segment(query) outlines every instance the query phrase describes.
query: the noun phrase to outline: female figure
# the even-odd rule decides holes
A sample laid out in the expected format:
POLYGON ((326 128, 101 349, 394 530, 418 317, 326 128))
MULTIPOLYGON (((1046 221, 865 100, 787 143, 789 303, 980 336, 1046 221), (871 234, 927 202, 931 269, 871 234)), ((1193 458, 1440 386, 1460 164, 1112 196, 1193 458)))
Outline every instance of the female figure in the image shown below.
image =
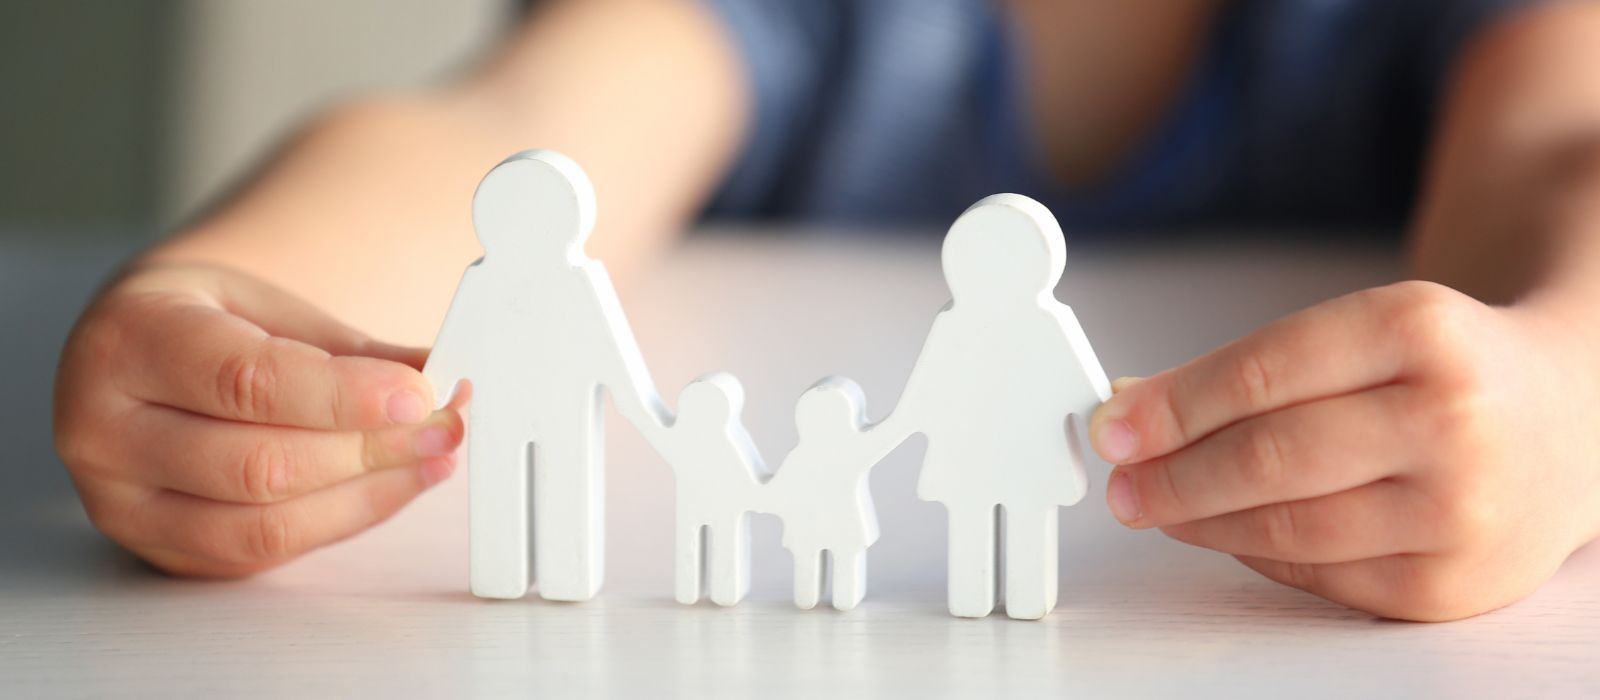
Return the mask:
POLYGON ((897 409, 884 423, 890 434, 922 432, 929 442, 917 490, 920 498, 946 504, 949 525, 948 598, 952 615, 981 618, 993 609, 996 598, 996 525, 1004 516, 1007 613, 1013 618, 1040 618, 1054 607, 1057 585, 1057 507, 1077 503, 1087 491, 1082 454, 1067 417, 1087 418, 1111 394, 1109 383, 1071 310, 1052 297, 1065 265, 1065 246, 1059 226, 1042 204, 1020 195, 1002 194, 981 199, 956 221, 943 241, 942 264, 953 299, 937 316, 897 409))

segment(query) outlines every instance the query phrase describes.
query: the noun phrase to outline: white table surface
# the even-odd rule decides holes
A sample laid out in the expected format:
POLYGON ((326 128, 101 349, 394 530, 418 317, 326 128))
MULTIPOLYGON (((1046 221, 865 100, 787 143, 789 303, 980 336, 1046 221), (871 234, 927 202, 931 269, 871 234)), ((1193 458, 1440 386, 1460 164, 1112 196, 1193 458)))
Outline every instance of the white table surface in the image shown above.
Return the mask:
MULTIPOLYGON (((1539 593, 1509 608, 1462 622, 1428 625, 1382 621, 1261 579, 1227 557, 1118 527, 1102 505, 1106 465, 1091 466, 1091 496, 1062 514, 1061 605, 1043 622, 953 619, 944 611, 944 518, 941 506, 916 500, 913 486, 922 443, 904 445, 871 475, 884 535, 870 553, 868 598, 852 613, 795 610, 789 602, 789 564, 776 520, 756 518, 753 596, 735 609, 672 603, 669 548, 672 482, 666 469, 625 422, 609 416, 608 583, 598 600, 583 604, 477 601, 466 592, 466 479, 460 473, 387 523, 361 536, 249 581, 176 581, 152 573, 92 533, 48 445, 49 369, 69 318, 119 252, 116 245, 77 249, 38 243, 0 245, 0 351, 10 403, 0 413, 0 696, 431 696, 642 697, 876 695, 915 697, 1016 695, 1473 696, 1600 696, 1600 547, 1579 551, 1539 593)), ((769 459, 793 445, 792 402, 815 378, 838 372, 862 382, 874 417, 885 414, 900 390, 933 312, 946 300, 933 239, 764 236, 695 238, 623 298, 656 380, 669 397, 701 371, 724 369, 741 376, 748 394, 746 423, 769 459)), ((1400 273, 1394 252, 1373 246, 1291 248, 1242 241, 1205 249, 1151 244, 1069 251, 1067 281, 1057 295, 1073 306, 1111 375, 1151 373, 1211 348, 1270 318, 1338 293, 1391 280, 1400 273)))

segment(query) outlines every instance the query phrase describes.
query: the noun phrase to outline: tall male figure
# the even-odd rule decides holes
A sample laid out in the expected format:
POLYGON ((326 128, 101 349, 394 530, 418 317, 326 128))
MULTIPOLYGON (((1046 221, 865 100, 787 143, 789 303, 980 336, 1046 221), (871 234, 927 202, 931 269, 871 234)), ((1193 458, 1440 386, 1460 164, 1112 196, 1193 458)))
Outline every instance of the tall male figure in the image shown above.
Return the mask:
POLYGON ((467 442, 470 497, 470 560, 472 593, 485 598, 521 598, 535 581, 541 598, 578 602, 592 598, 602 584, 604 499, 602 389, 609 390, 625 416, 659 415, 663 409, 603 265, 586 257, 583 246, 594 225, 596 206, 592 185, 575 161, 552 151, 526 151, 510 157, 488 173, 473 197, 473 222, 485 255, 466 269, 424 371, 445 403, 464 379, 471 387, 467 442), (531 552, 528 478, 533 476, 531 552))

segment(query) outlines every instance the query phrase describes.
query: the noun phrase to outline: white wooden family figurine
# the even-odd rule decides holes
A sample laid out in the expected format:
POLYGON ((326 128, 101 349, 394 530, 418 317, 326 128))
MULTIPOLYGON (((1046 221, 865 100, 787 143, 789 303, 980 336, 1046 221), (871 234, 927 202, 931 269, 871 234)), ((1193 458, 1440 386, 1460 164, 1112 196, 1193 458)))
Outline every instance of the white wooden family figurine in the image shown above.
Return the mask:
POLYGON ((825 377, 800 396, 794 413, 800 441, 771 476, 740 421, 745 394, 736 378, 723 372, 704 375, 680 391, 675 415, 660 400, 603 265, 583 253, 597 213, 593 188, 577 163, 552 151, 527 151, 508 158, 484 177, 473 202, 473 221, 486 255, 466 270, 425 370, 444 405, 466 380, 472 392, 468 431, 471 588, 481 598, 520 598, 536 579, 542 598, 583 601, 597 594, 603 575, 603 462, 602 389, 674 471, 676 491, 675 572, 677 600, 694 604, 704 592, 718 605, 738 604, 749 588, 749 513, 773 513, 783 522, 783 544, 794 557, 794 599, 799 608, 815 607, 830 569, 833 607, 846 611, 861 601, 866 591, 866 552, 879 536, 867 475, 874 465, 914 433, 928 438, 917 495, 948 508, 948 609, 959 617, 983 617, 997 601, 996 547, 1003 547, 1005 612, 1013 618, 1038 619, 1055 607, 1057 587, 1057 508, 1078 502, 1087 492, 1082 450, 1072 416, 1083 420, 1110 395, 1110 385, 1072 311, 1052 296, 1067 256, 1061 230, 1045 206, 1017 194, 997 194, 980 200, 957 219, 944 240, 941 263, 953 298, 938 313, 898 405, 884 422, 866 424, 863 391, 847 378, 825 377))

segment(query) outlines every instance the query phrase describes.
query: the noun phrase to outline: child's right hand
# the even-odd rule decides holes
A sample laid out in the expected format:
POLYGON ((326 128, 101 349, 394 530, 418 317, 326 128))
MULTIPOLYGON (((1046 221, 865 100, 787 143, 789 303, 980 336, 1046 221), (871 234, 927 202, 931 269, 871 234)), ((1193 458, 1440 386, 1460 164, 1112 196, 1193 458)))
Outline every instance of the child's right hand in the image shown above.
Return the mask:
POLYGON ((180 575, 237 576, 264 570, 378 523, 452 472, 463 428, 458 404, 430 414, 434 394, 420 371, 426 352, 378 343, 290 294, 237 271, 205 265, 159 265, 136 268, 109 287, 80 319, 63 352, 56 390, 55 427, 57 448, 97 529, 159 568, 180 575))

